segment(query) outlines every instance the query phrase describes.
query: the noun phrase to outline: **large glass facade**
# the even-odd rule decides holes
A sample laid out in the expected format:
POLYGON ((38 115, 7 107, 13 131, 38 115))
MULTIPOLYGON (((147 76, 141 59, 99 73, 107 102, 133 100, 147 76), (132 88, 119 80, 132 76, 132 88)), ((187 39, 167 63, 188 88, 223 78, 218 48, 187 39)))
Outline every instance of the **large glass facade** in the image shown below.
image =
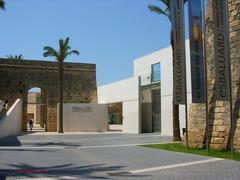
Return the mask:
POLYGON ((160 71, 161 66, 160 68, 160 63, 155 63, 157 64, 153 64, 152 67, 152 82, 156 82, 160 81, 161 78, 160 71))

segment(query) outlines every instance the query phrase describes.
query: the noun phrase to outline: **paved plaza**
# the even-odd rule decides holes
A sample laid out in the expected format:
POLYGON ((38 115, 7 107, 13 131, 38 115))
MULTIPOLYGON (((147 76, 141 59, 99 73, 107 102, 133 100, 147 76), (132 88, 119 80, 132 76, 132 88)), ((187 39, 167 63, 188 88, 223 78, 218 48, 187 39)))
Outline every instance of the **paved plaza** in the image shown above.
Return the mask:
POLYGON ((59 135, 55 133, 50 133, 38 132, 40 133, 25 134, 10 137, 0 140, 0 179, 31 179, 35 180, 76 179, 141 179, 145 180, 149 179, 164 180, 188 180, 192 179, 197 180, 204 180, 208 179, 215 180, 238 180, 240 176, 240 162, 206 157, 195 155, 171 152, 138 146, 142 144, 162 143, 171 142, 171 138, 166 136, 162 136, 158 134, 142 134, 138 135, 134 134, 110 133, 93 133, 89 134, 83 133, 66 133, 59 135))

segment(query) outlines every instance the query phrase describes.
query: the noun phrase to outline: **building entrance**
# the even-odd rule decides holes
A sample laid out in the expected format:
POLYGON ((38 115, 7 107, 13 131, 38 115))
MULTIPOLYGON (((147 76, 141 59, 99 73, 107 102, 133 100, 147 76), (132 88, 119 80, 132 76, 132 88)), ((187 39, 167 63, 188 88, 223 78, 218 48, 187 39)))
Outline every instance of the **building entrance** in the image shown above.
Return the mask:
POLYGON ((160 89, 155 89, 157 90, 152 90, 152 128, 153 132, 160 132, 161 130, 161 102, 160 89))
POLYGON ((119 103, 113 103, 108 105, 108 118, 109 130, 112 131, 122 131, 123 118, 122 113, 122 102, 117 102, 119 103))
POLYGON ((44 94, 44 92, 41 88, 35 87, 36 88, 31 88, 28 92, 28 98, 27 102, 28 102, 27 106, 27 110, 28 128, 27 126, 28 131, 32 131, 30 128, 30 124, 29 123, 31 119, 33 122, 33 131, 43 131, 47 131, 47 126, 46 122, 47 116, 47 110, 46 101, 47 103, 46 96, 47 98, 46 91, 44 94))

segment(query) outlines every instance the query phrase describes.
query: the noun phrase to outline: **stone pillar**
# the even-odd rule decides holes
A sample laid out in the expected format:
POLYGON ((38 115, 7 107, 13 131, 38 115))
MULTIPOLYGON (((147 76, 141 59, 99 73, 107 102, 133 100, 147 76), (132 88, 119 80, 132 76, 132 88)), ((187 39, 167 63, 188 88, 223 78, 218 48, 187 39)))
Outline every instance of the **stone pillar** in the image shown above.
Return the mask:
POLYGON ((23 104, 22 102, 22 130, 23 132, 27 132, 28 121, 27 112, 27 94, 25 94, 24 96, 23 94, 22 100, 23 104))
POLYGON ((55 104, 53 105, 48 105, 48 113, 47 128, 49 129, 46 129, 50 132, 56 132, 57 130, 57 105, 55 104))
MULTIPOLYGON (((225 149, 229 148, 230 144, 230 135, 231 131, 230 126, 231 125, 230 118, 230 106, 229 102, 220 101, 216 101, 215 94, 215 77, 214 48, 213 44, 214 40, 213 27, 211 0, 209 0, 208 5, 206 17, 206 43, 208 75, 208 95, 209 110, 208 108, 209 116, 209 131, 210 147, 216 149, 225 149)), ((233 0, 229 0, 229 19, 230 47, 231 67, 232 71, 233 105, 233 109, 235 122, 235 126, 234 130, 235 134, 235 149, 240 151, 240 118, 239 120, 240 111, 240 46, 240 1, 233 0)), ((204 147, 205 143, 206 122, 205 113, 205 104, 191 104, 189 112, 189 145, 193 147, 204 147)))
POLYGON ((229 14, 230 38, 231 42, 230 47, 231 49, 230 54, 231 52, 232 70, 232 75, 233 95, 233 114, 235 121, 235 126, 234 130, 235 134, 235 141, 234 145, 236 150, 240 151, 240 1, 238 0, 230 0, 229 3, 229 14))

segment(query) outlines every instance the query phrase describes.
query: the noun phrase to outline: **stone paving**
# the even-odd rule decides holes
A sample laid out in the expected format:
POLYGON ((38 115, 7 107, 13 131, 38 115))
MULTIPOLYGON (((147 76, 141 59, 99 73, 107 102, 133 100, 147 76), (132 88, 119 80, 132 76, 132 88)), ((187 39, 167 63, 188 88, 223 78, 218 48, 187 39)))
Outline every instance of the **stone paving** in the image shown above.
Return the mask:
POLYGON ((240 162, 206 157, 195 155, 171 152, 154 149, 138 146, 135 144, 156 143, 161 143, 170 142, 171 138, 166 136, 162 136, 158 134, 145 134, 137 135, 133 134, 113 133, 70 134, 52 135, 35 133, 33 134, 27 134, 8 138, 0 140, 0 180, 5 179, 40 179, 44 180, 67 179, 157 179, 165 179, 170 180, 175 179, 179 180, 194 179, 217 179, 238 180, 240 176, 240 162))

